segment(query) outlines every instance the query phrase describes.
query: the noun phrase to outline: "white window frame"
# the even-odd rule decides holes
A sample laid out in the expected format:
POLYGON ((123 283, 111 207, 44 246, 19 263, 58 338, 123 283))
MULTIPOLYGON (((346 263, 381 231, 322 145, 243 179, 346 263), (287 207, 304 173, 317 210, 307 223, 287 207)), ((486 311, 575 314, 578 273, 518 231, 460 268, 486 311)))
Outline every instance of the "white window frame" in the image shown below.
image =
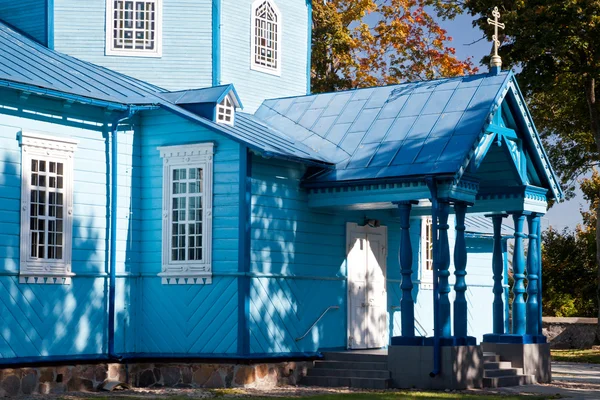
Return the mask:
POLYGON ((212 219, 213 185, 213 167, 214 143, 206 143, 161 147, 157 147, 163 160, 163 203, 162 254, 162 271, 158 274, 162 279, 162 284, 212 284, 212 219), (203 168, 202 197, 203 206, 202 233, 202 260, 184 261, 171 261, 171 234, 173 218, 172 213, 172 170, 181 168, 203 168))
POLYGON ((111 56, 147 57, 155 58, 162 57, 162 0, 146 0, 146 2, 155 2, 155 48, 152 50, 141 49, 143 50, 129 49, 119 49, 114 47, 114 29, 113 25, 114 11, 114 0, 106 0, 106 20, 105 33, 106 37, 105 42, 105 54, 111 56))
POLYGON ((216 117, 215 121, 218 123, 233 126, 235 117, 235 104, 230 94, 227 94, 224 98, 220 103, 217 103, 215 113, 216 111, 216 117), (230 121, 227 121, 225 117, 230 116, 230 121), (229 116, 227 113, 228 110, 230 112, 229 116))
POLYGON ((433 242, 432 217, 425 217, 421 219, 420 262, 420 288, 425 289, 433 289, 433 242))
POLYGON ((251 36, 250 61, 251 69, 257 71, 279 76, 281 75, 282 54, 283 46, 282 47, 283 39, 283 24, 281 12, 275 3, 270 0, 256 0, 252 3, 251 14, 251 36), (256 49, 255 45, 256 37, 256 33, 255 29, 256 21, 256 11, 265 2, 271 6, 277 17, 277 38, 276 42, 277 48, 277 53, 275 58, 276 68, 271 68, 255 63, 256 49))
MULTIPOLYGON (((75 274, 71 271, 73 208, 73 159, 78 141, 34 132, 23 131, 20 136, 22 157, 21 164, 21 215, 20 248, 20 266, 19 283, 56 284, 71 284, 71 279, 75 274), (55 260, 35 258, 31 256, 30 232, 31 184, 31 159, 39 159, 47 161, 63 162, 63 260, 55 260)), ((44 229, 48 230, 48 223, 44 229)))

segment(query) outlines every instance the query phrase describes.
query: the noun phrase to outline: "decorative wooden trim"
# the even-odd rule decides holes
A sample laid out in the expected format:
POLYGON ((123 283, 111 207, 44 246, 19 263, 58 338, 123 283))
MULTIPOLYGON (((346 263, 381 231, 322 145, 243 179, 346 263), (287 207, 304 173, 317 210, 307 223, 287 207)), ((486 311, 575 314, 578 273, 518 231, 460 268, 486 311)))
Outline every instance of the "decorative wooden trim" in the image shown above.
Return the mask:
POLYGON ((77 147, 78 141, 66 138, 53 136, 38 132, 22 131, 19 137, 22 151, 21 172, 21 194, 20 259, 19 282, 27 284, 71 284, 71 277, 75 275, 71 270, 72 245, 73 203, 73 154, 77 147), (31 161, 33 157, 49 161, 63 162, 63 175, 64 181, 63 188, 64 200, 63 207, 64 211, 63 224, 63 260, 54 260, 31 258, 30 251, 30 211, 31 161))
POLYGON ((162 0, 153 0, 156 6, 155 15, 155 41, 156 47, 154 51, 146 50, 135 50, 131 49, 123 50, 113 48, 114 31, 113 28, 114 0, 106 0, 105 42, 105 55, 110 56, 139 57, 154 58, 158 58, 162 57, 162 27, 163 23, 162 12, 162 0))
POLYGON ((162 254, 162 269, 158 276, 162 278, 162 284, 212 284, 212 253, 213 181, 214 143, 208 142, 197 144, 157 147, 163 160, 163 203, 162 254), (202 209, 202 261, 171 261, 171 240, 172 218, 171 190, 172 184, 172 169, 184 167, 189 168, 192 167, 203 168, 202 209))
POLYGON ((281 66, 282 62, 283 36, 283 22, 281 13, 274 1, 268 0, 256 0, 252 3, 251 14, 250 35, 251 39, 250 43, 251 47, 250 52, 250 69, 256 71, 266 73, 272 75, 280 76, 282 68, 281 66), (255 64, 255 51, 254 46, 256 34, 255 31, 255 25, 256 11, 259 6, 265 2, 269 3, 277 16, 277 30, 278 38, 276 46, 277 46, 277 56, 276 58, 277 68, 269 68, 255 64))

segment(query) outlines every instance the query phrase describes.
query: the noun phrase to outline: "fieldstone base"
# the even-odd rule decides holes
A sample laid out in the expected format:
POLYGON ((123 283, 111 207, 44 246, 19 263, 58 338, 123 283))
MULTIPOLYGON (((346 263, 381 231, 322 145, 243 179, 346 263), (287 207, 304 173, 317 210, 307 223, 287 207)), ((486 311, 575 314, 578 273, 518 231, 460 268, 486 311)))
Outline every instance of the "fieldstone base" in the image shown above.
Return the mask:
POLYGON ((536 344, 516 344, 492 343, 482 342, 481 346, 484 352, 497 353, 502 361, 510 361, 513 368, 523 368, 524 375, 534 375, 538 383, 550 383, 552 379, 551 373, 550 343, 536 344))
POLYGON ((483 384, 483 354, 480 346, 441 346, 441 373, 435 377, 430 377, 430 373, 433 369, 433 362, 434 346, 388 346, 388 367, 391 373, 392 385, 398 388, 441 389, 448 389, 452 390, 474 388, 481 388, 483 384))
POLYGON ((296 385, 314 362, 282 362, 246 365, 226 364, 177 363, 89 364, 7 369, 0 369, 0 397, 20 395, 59 393, 71 391, 93 391, 106 380, 125 382, 135 387, 171 387, 194 388, 229 388, 233 387, 268 388, 283 385, 296 385))

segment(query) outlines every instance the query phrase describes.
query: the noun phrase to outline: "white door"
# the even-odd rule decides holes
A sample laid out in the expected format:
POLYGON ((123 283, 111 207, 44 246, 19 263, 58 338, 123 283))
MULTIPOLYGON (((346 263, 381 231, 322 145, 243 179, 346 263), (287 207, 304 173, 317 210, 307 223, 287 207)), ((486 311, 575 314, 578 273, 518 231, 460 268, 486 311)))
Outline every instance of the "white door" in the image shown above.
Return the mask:
POLYGON ((348 292, 348 348, 355 349, 380 348, 387 344, 387 302, 386 279, 387 231, 386 227, 373 228, 368 226, 359 226, 354 223, 347 223, 347 244, 348 292))

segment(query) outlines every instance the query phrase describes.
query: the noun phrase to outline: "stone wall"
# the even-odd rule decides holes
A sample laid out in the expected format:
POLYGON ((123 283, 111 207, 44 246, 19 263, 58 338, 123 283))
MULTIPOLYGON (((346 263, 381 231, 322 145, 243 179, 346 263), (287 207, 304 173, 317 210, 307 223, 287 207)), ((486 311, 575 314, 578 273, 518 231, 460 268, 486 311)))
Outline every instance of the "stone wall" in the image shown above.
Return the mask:
POLYGON ((595 333, 597 325, 597 318, 573 318, 543 317, 543 333, 549 340, 551 348, 558 349, 583 349, 590 348, 595 344, 595 333))
POLYGON ((94 391, 106 380, 124 382, 136 387, 218 388, 242 387, 267 388, 282 385, 295 385, 306 372, 313 362, 283 362, 245 365, 227 364, 176 363, 91 364, 5 369, 0 369, 0 397, 19 395, 61 393, 72 391, 94 391))

